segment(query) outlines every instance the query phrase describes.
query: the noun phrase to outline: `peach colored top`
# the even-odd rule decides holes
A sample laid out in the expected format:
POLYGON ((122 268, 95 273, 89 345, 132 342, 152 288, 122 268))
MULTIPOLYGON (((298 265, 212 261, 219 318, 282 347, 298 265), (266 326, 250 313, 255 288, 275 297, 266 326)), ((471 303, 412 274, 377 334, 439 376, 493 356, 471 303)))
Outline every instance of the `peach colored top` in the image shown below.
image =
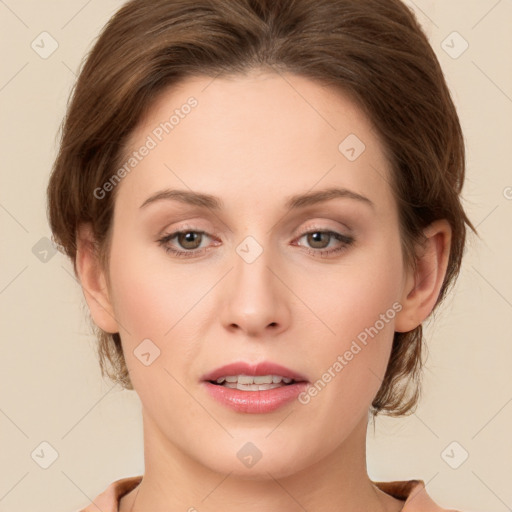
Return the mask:
MULTIPOLYGON (((454 510, 444 509, 435 504, 426 492, 424 482, 420 480, 411 480, 409 481, 399 481, 382 483, 378 482, 373 482, 377 487, 384 492, 396 498, 405 501, 401 512, 459 512, 454 510)), ((99 509, 103 512, 118 512, 119 508, 119 502, 122 496, 134 489, 142 480, 142 476, 135 476, 117 480, 110 484, 104 492, 97 496, 93 503, 78 512, 98 512, 99 509)))

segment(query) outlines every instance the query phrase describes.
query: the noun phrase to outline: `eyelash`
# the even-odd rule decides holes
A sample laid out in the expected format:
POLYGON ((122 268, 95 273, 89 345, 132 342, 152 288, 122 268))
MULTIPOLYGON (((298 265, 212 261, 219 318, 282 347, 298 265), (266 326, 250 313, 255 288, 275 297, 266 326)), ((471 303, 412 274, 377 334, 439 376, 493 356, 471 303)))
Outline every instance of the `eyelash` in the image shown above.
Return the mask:
MULTIPOLYGON (((355 239, 351 236, 344 235, 330 230, 323 230, 318 228, 314 228, 301 234, 298 238, 299 239, 309 234, 317 234, 319 233, 331 235, 331 237, 343 243, 341 246, 335 249, 319 249, 305 248, 307 253, 315 257, 326 257, 333 254, 342 252, 354 243, 355 239)), ((207 247, 200 249, 185 251, 174 249, 167 244, 177 236, 181 234, 194 233, 209 236, 208 233, 198 229, 191 228, 187 228, 165 235, 157 241, 167 253, 175 256, 181 258, 197 257, 206 252, 209 248, 207 247)))

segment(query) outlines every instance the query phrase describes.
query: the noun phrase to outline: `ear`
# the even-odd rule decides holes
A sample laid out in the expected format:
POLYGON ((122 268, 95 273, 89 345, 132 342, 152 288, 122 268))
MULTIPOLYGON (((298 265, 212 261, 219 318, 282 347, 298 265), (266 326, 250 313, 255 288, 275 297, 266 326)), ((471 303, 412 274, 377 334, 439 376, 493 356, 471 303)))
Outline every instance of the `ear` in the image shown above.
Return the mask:
POLYGON ((104 331, 111 333, 115 333, 119 331, 109 294, 105 272, 101 266, 91 225, 88 223, 82 225, 78 228, 77 237, 77 246, 76 267, 81 286, 92 317, 95 324, 104 331))
POLYGON ((450 253, 452 230, 448 221, 444 219, 433 222, 424 231, 426 238, 425 244, 420 247, 417 256, 417 267, 415 272, 413 268, 407 269, 405 283, 401 300, 402 310, 395 316, 395 332, 407 332, 413 330, 425 320, 433 309, 438 298, 446 272, 450 253))

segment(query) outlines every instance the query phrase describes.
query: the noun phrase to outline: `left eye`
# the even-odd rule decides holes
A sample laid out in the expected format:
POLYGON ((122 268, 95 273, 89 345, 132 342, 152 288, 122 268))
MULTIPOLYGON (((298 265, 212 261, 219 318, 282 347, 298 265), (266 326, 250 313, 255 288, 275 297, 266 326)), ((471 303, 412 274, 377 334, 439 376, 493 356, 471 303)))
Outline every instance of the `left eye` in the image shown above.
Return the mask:
POLYGON ((203 237, 206 233, 202 232, 190 231, 181 231, 183 232, 178 232, 174 234, 173 238, 176 238, 180 246, 186 249, 193 250, 198 248, 201 243, 203 237))
POLYGON ((312 248, 319 249, 324 249, 328 246, 330 241, 334 238, 339 240, 342 236, 337 233, 328 231, 311 231, 304 234, 299 238, 307 237, 308 244, 312 244, 312 248), (324 243, 326 240, 327 244, 324 243))
POLYGON ((305 247, 306 251, 311 255, 325 257, 331 254, 339 253, 349 247, 355 240, 352 236, 347 236, 333 231, 316 229, 305 233, 297 239, 299 240, 307 236, 307 243, 313 248, 305 247), (339 243, 333 249, 327 249, 330 243, 333 239, 339 243))

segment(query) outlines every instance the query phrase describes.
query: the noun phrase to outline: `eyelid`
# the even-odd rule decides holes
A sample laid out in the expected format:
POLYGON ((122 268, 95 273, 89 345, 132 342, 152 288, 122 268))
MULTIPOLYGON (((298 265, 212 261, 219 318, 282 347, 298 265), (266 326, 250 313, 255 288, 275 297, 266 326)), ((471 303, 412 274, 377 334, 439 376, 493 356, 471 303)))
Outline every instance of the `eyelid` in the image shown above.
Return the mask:
POLYGON ((354 231, 347 225, 341 222, 337 221, 331 221, 337 224, 342 226, 341 228, 336 226, 331 226, 328 224, 329 220, 316 221, 318 220, 312 220, 307 223, 296 230, 294 236, 299 236, 312 231, 312 230, 325 231, 332 231, 348 237, 352 237, 354 235, 354 231))
POLYGON ((188 231, 200 232, 212 237, 216 237, 220 236, 218 232, 215 228, 211 229, 208 227, 200 227, 199 222, 195 224, 190 221, 186 221, 183 224, 178 222, 171 224, 160 230, 157 234, 158 237, 162 237, 174 233, 188 231), (170 227, 174 224, 179 224, 175 227, 170 227))
MULTIPOLYGON (((191 221, 185 221, 185 223, 181 224, 174 228, 165 227, 156 235, 160 238, 178 232, 189 231, 200 232, 212 238, 220 238, 220 233, 215 229, 203 228, 191 221)), ((302 222, 300 227, 296 228, 292 236, 294 239, 305 234, 310 232, 311 230, 326 231, 332 231, 339 232, 340 228, 339 227, 326 225, 329 220, 324 220, 320 221, 316 220, 311 220, 306 223, 305 227, 302 222)), ((342 226, 346 233, 338 233, 349 237, 353 236, 354 232, 348 225, 339 221, 335 221, 331 219, 330 221, 342 226)))

